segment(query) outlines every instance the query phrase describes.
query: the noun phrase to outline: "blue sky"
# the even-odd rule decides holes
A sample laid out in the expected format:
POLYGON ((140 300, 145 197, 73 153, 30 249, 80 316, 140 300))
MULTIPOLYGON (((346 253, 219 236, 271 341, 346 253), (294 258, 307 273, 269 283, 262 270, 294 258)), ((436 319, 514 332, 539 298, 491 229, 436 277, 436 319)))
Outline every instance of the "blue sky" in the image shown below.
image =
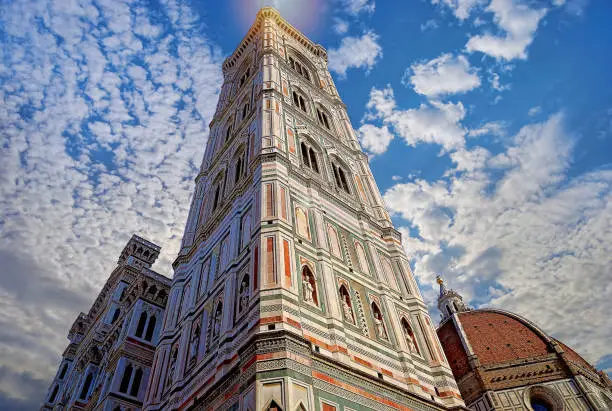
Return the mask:
POLYGON ((66 342, 65 333, 78 312, 86 311, 112 269, 121 249, 134 231, 164 247, 155 269, 170 276, 187 213, 194 179, 201 160, 222 77, 220 64, 239 42, 262 4, 274 4, 288 20, 328 50, 330 68, 364 149, 370 153, 373 172, 398 229, 402 231, 414 271, 435 317, 434 275, 439 272, 475 306, 499 306, 526 316, 610 373, 612 369, 612 305, 612 200, 612 54, 611 3, 603 0, 424 0, 404 2, 374 0, 250 1, 29 0, 0 4, 0 100, 0 410, 32 409, 41 400, 66 342))

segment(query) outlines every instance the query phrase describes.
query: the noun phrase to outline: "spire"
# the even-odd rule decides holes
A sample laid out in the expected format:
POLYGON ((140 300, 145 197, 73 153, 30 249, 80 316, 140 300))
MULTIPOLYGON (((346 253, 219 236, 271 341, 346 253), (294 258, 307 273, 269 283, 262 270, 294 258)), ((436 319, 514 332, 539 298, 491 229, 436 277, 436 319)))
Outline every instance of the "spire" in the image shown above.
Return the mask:
POLYGON ((439 285, 440 289, 440 297, 444 296, 447 291, 444 281, 440 275, 437 275, 436 277, 436 281, 439 285))
POLYGON ((443 321, 451 317, 453 314, 468 311, 470 310, 463 301, 463 299, 461 295, 455 291, 447 288, 444 281, 440 275, 436 275, 436 281, 439 285, 440 291, 438 298, 438 309, 440 310, 443 321))

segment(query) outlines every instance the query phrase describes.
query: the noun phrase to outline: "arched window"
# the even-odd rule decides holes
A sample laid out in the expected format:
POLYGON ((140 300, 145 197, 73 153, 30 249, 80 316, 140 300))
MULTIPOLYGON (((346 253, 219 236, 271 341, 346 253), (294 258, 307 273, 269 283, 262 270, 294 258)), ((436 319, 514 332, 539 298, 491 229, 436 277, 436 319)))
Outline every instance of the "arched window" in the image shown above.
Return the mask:
POLYGON ((155 316, 151 316, 148 323, 146 333, 144 339, 148 341, 152 341, 153 336, 156 324, 156 318, 155 316))
POLYGON ((309 144, 305 142, 300 142, 300 149, 302 157, 302 161, 305 166, 315 172, 319 174, 319 169, 317 157, 316 152, 313 147, 309 144))
POLYGON ((328 225, 327 230, 329 243, 331 252, 334 256, 342 258, 341 257, 341 253, 339 241, 337 232, 335 228, 334 228, 330 225, 328 225))
POLYGON ((220 191, 220 185, 221 184, 217 185, 215 189, 213 203, 212 208, 213 212, 217 207, 219 203, 220 191))
POLYGON ((446 305, 446 308, 449 316, 452 316, 452 311, 449 305, 446 305))
POLYGON ((135 372, 130 391, 130 395, 136 397, 138 396, 138 394, 142 380, 143 372, 139 367, 135 372))
POLYGON ((459 311, 455 302, 453 300, 452 304, 455 311, 455 312, 459 312, 459 311))
POLYGON ((250 67, 247 67, 247 68, 239 80, 239 88, 241 88, 246 82, 250 76, 250 67))
POLYGON ((283 411, 283 409, 275 402, 277 401, 272 400, 267 408, 267 411, 283 411))
POLYGON ((359 242, 355 242, 355 247, 358 259, 358 261, 360 268, 363 273, 369 274, 369 271, 368 264, 365 251, 361 243, 359 242))
POLYGON ((66 363, 64 363, 60 373, 59 376, 59 378, 60 380, 64 378, 66 374, 68 366, 68 364, 66 363))
POLYGON ((84 383, 80 394, 79 399, 85 400, 89 391, 91 385, 93 380, 93 376, 92 373, 88 373, 84 383))
POLYGON ((120 309, 118 308, 116 308, 114 312, 111 320, 111 324, 114 324, 115 322, 118 318, 120 313, 120 309))
POLYGON ((143 311, 140 316, 135 334, 136 337, 141 338, 143 334, 148 316, 146 312, 144 311, 143 311))
POLYGON ((299 206, 295 208, 296 224, 296 228, 297 234, 309 240, 310 240, 310 234, 308 218, 307 212, 299 206))
POLYGON ((317 118, 320 124, 326 128, 327 130, 331 129, 330 124, 329 117, 325 111, 317 107, 316 111, 317 113, 317 118))
POLYGON ((401 323, 404 335, 405 340, 410 352, 415 352, 420 355, 420 350, 419 350, 416 338, 413 331, 406 318, 402 318, 401 323))
POLYGON ((292 95, 294 104, 305 113, 309 112, 308 111, 307 108, 306 101, 302 94, 298 92, 294 91, 293 90, 292 95))
POLYGON ((308 69, 306 69, 305 65, 300 62, 296 59, 294 57, 290 56, 288 60, 289 60, 289 64, 293 70, 297 71, 296 72, 307 80, 310 81, 311 77, 309 72, 308 69))
POLYGON ((344 168, 335 162, 332 162, 332 166, 335 182, 337 187, 341 189, 350 195, 350 190, 346 176, 346 171, 345 173, 344 168))
POLYGON ((224 142, 226 142, 230 140, 232 135, 233 129, 234 118, 232 116, 229 121, 226 129, 225 138, 224 142))
POLYGON ((373 302, 371 308, 372 306, 373 320, 375 325, 376 331, 378 337, 384 340, 388 340, 388 334, 387 334, 383 316, 381 311, 376 302, 373 302))
POLYGON ((355 325, 355 320, 353 312, 352 302, 348 291, 345 286, 346 285, 341 285, 339 292, 343 315, 345 320, 355 325))
POLYGON ((56 399, 58 393, 59 387, 60 386, 56 385, 55 386, 52 392, 48 402, 50 403, 54 403, 56 399))
POLYGON ((318 296, 316 282, 314 275, 309 267, 310 266, 305 265, 302 270, 302 290, 303 300, 307 302, 313 303, 318 306, 318 296))
POLYGON ((241 120, 243 120, 246 118, 250 111, 250 105, 248 102, 244 104, 242 111, 242 115, 241 120))
POLYGON ((128 364, 124 371, 122 378, 120 383, 119 392, 126 393, 128 392, 129 386, 133 371, 133 368, 131 364, 128 364))
POLYGON ((237 184, 238 182, 242 177, 245 173, 245 158, 246 156, 244 150, 241 150, 234 155, 234 184, 237 184))

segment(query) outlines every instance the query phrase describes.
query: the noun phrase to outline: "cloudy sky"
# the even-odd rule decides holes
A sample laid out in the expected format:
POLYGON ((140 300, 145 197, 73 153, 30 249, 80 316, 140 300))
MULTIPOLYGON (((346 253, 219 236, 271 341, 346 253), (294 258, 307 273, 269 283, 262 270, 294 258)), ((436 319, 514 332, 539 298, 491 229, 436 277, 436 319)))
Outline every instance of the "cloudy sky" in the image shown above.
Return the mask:
MULTIPOLYGON (((328 50, 329 64, 396 224, 401 231, 418 280, 435 316, 434 274, 443 273, 452 287, 461 290, 472 306, 499 306, 524 315, 610 373, 612 369, 612 284, 612 76, 612 33, 609 26, 612 4, 604 0, 415 0, 406 2, 363 0, 272 1, 291 22, 328 50)), ((177 252, 195 177, 203 152, 222 77, 220 65, 244 35, 262 1, 26 0, 0 3, 0 410, 35 410, 56 368, 68 328, 78 312, 87 310, 115 264, 120 250, 134 231, 162 246, 164 251, 154 269, 171 276, 170 263, 177 252)))

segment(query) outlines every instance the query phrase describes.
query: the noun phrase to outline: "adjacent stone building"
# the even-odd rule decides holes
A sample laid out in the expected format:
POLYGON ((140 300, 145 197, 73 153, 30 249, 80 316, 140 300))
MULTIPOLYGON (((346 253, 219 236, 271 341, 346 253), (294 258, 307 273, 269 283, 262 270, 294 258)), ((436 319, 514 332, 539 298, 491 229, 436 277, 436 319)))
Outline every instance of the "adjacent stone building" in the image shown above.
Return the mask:
POLYGON ((107 411, 136 410, 142 407, 155 349, 162 327, 162 322, 171 280, 149 269, 160 252, 160 247, 138 236, 134 235, 123 250, 115 268, 88 313, 80 313, 68 333, 69 344, 64 352, 56 375, 50 386, 48 394, 42 407, 43 410, 102 410, 107 411))
POLYGON ((458 293, 445 287, 444 282, 438 277, 440 288, 438 307, 443 317, 437 332, 463 397, 469 408, 475 411, 511 411, 526 410, 545 411, 612 410, 612 384, 606 374, 598 371, 569 347, 548 335, 533 323, 513 313, 495 309, 484 309, 472 310, 467 307, 458 293))

